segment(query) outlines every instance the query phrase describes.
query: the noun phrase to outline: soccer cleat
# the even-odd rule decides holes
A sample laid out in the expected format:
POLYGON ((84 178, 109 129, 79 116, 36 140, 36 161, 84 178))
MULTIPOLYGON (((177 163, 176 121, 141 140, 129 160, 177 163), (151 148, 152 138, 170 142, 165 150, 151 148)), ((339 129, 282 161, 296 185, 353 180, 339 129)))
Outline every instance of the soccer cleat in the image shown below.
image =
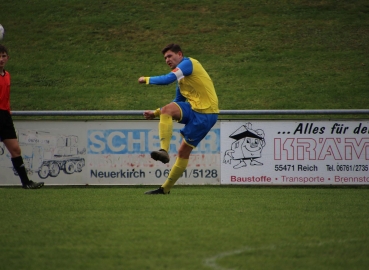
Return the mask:
POLYGON ((22 186, 23 189, 38 189, 44 186, 44 182, 34 182, 30 180, 29 183, 22 186))
POLYGON ((170 191, 167 193, 164 192, 164 188, 163 187, 159 187, 158 189, 145 192, 145 194, 152 195, 162 194, 165 195, 170 193, 170 191))
POLYGON ((157 161, 158 160, 165 164, 169 162, 170 159, 168 154, 166 150, 162 149, 159 149, 161 150, 151 152, 151 158, 157 161))

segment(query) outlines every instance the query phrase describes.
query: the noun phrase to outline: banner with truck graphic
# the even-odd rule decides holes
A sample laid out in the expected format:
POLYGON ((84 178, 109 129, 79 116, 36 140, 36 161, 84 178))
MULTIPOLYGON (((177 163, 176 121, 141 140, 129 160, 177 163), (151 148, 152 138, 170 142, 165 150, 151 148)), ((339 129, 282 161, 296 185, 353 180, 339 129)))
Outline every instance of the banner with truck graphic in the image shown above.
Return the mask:
MULTIPOLYGON (((150 156, 151 151, 160 149, 160 143, 158 135, 158 121, 127 121, 15 121, 15 126, 25 165, 30 179, 36 181, 44 181, 46 185, 159 185, 163 183, 168 175, 171 168, 175 161, 182 138, 179 131, 182 126, 175 122, 169 154, 171 159, 168 164, 163 164, 159 161, 152 160, 150 156)), ((178 183, 187 184, 220 184, 220 155, 220 130, 218 122, 193 152, 187 168, 178 183)), ((0 142, 0 185, 16 185, 21 183, 12 166, 10 156, 4 145, 0 142)))

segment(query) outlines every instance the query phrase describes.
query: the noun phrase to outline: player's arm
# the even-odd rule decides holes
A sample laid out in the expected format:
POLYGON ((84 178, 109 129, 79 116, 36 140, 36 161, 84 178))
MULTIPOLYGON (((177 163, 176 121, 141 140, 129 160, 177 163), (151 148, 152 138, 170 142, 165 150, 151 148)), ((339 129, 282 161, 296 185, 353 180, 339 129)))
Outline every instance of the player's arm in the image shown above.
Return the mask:
MULTIPOLYGON (((193 68, 192 62, 187 58, 179 64, 177 68, 176 68, 166 75, 150 77, 145 77, 143 76, 138 79, 139 84, 140 83, 162 85, 173 83, 174 81, 182 79, 184 76, 188 76, 192 74, 193 68)), ((160 116, 161 112, 160 107, 154 111, 148 110, 143 113, 145 119, 151 120, 156 118, 160 116)), ((175 99, 172 101, 177 102, 183 102, 187 100, 181 93, 177 83, 176 94, 175 99)))
POLYGON ((191 60, 189 59, 191 58, 185 58, 183 61, 178 64, 177 68, 176 68, 172 71, 176 76, 179 82, 180 78, 181 79, 186 76, 190 76, 192 74, 193 70, 193 65, 191 60))
MULTIPOLYGON (((172 71, 176 76, 177 80, 179 81, 185 77, 191 75, 193 71, 193 66, 191 61, 187 58, 186 58, 172 71)), ((173 102, 182 102, 186 101, 186 99, 181 93, 179 87, 177 83, 176 93, 175 100, 174 98, 173 102)))
POLYGON ((193 70, 193 65, 190 59, 189 58, 185 58, 181 63, 179 63, 177 67, 169 73, 165 75, 156 76, 148 77, 143 76, 138 79, 138 82, 141 83, 151 84, 158 85, 165 85, 170 84, 177 80, 177 81, 181 80, 184 76, 188 76, 192 74, 193 70))
POLYGON ((177 80, 177 79, 176 75, 172 72, 169 73, 169 74, 158 76, 148 77, 141 76, 138 81, 140 83, 152 84, 157 85, 167 85, 172 83, 177 80))

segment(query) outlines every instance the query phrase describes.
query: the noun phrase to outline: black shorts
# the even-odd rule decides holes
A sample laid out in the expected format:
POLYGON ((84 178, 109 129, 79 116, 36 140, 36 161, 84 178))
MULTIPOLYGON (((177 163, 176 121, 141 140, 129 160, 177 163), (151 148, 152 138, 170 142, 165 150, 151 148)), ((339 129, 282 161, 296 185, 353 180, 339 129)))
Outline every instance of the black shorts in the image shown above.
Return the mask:
POLYGON ((2 141, 6 139, 15 139, 17 138, 13 122, 11 115, 8 111, 2 110, 0 110, 0 141, 2 141))

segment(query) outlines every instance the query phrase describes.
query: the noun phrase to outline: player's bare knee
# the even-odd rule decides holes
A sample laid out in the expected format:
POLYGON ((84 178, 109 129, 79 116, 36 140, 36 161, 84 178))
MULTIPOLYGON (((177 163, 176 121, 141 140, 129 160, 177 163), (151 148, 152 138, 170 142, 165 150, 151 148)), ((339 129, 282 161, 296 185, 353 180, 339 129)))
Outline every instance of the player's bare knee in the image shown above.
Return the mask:
POLYGON ((164 114, 171 115, 174 120, 179 120, 181 117, 181 112, 178 106, 174 103, 171 103, 161 108, 161 114, 164 114))
POLYGON ((165 114, 172 115, 172 111, 170 107, 167 105, 162 108, 161 109, 161 114, 165 114))

